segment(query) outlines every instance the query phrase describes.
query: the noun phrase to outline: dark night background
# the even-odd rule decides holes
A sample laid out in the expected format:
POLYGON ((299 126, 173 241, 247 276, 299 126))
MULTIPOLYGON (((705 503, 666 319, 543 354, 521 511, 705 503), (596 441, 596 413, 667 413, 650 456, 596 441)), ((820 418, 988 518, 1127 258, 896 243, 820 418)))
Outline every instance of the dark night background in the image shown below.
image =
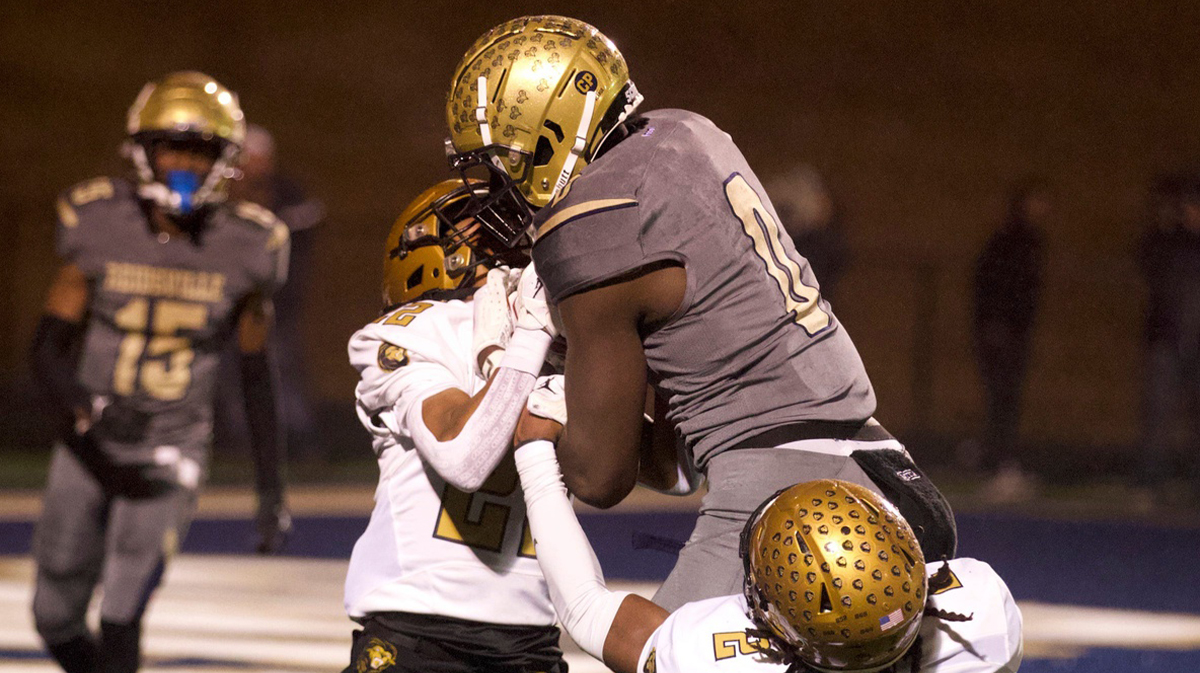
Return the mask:
MULTIPOLYGON (((1119 471, 1136 437, 1144 295, 1131 253, 1146 218, 1146 189, 1155 175, 1200 159, 1200 5, 1190 3, 1011 0, 972 3, 738 2, 289 3, 249 1, 186 3, 6 3, 0 10, 0 370, 4 444, 26 441, 23 406, 27 377, 25 351, 53 270, 53 198, 58 191, 81 179, 124 170, 116 151, 123 138, 125 112, 144 82, 176 69, 203 69, 239 93, 247 118, 275 132, 282 164, 328 204, 328 219, 319 233, 315 288, 307 297, 306 354, 314 390, 330 417, 349 414, 355 377, 345 358, 345 341, 378 309, 381 246, 389 224, 412 195, 444 175, 442 105, 453 67, 475 37, 503 19, 526 13, 563 13, 591 22, 617 42, 646 101, 644 109, 681 106, 706 115, 731 134, 763 180, 801 161, 823 172, 844 209, 852 261, 833 306, 859 347, 880 397, 878 419, 901 434, 958 440, 977 432, 983 406, 969 340, 969 273, 971 261, 1002 214, 1005 188, 1016 178, 1040 173, 1053 185, 1058 205, 1048 237, 1045 295, 1035 338, 1023 429, 1027 439, 1085 463, 1119 471)), ((365 446, 365 434, 357 431, 343 441, 365 446)))

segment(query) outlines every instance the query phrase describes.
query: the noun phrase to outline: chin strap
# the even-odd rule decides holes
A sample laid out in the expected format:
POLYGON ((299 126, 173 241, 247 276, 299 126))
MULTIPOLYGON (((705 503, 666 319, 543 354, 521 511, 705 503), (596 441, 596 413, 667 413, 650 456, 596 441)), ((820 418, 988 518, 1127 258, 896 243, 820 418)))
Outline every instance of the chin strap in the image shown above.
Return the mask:
POLYGON ((574 170, 575 165, 586 147, 588 129, 595 112, 595 108, 597 97, 596 90, 587 92, 583 110, 572 148, 565 160, 561 171, 549 198, 553 200, 559 191, 566 185, 574 170))
POLYGON ((479 130, 484 148, 492 143, 490 128, 487 119, 487 80, 486 76, 482 75, 477 79, 477 106, 475 109, 475 116, 479 126, 479 130))

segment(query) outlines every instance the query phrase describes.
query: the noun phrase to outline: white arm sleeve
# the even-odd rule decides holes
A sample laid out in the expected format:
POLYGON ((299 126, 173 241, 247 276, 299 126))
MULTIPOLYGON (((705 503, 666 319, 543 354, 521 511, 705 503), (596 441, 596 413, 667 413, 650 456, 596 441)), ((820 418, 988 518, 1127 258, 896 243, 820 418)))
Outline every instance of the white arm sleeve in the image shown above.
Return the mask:
POLYGON ((519 447, 515 453, 515 460, 524 493, 529 524, 535 541, 537 558, 548 583, 552 602, 565 629, 581 648, 594 657, 602 660, 604 643, 616 615, 628 592, 612 592, 606 586, 601 568, 592 548, 574 513, 561 477, 553 443, 546 441, 534 441, 519 447))
POLYGON ((425 425, 423 414, 424 399, 409 406, 405 420, 418 453, 447 483, 464 492, 474 492, 481 486, 510 447, 517 421, 536 382, 534 375, 516 369, 501 367, 497 372, 486 394, 458 435, 449 441, 439 441, 425 425))

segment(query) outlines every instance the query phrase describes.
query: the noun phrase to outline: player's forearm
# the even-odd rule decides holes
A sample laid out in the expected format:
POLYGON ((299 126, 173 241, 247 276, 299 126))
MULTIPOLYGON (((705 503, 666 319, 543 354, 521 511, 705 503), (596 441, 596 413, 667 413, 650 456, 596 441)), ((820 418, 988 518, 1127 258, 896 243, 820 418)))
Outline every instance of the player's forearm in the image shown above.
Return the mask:
MULTIPOLYGON (((606 586, 602 572, 593 550, 574 513, 559 471, 553 444, 543 441, 536 441, 521 446, 515 453, 515 460, 524 494, 530 527, 535 541, 537 557, 550 589, 551 598, 561 621, 570 635, 587 652, 600 660, 606 653, 606 641, 615 618, 628 592, 612 592, 606 586)), ((641 643, 632 644, 640 653, 641 643)))
POLYGON ((252 444, 256 476, 256 489, 261 499, 269 500, 277 504, 281 501, 284 487, 284 471, 285 455, 283 434, 280 427, 274 368, 266 350, 240 354, 240 368, 242 377, 246 418, 252 444))
POLYGON ((625 445, 582 432, 579 424, 571 420, 564 429, 559 441, 559 454, 566 484, 571 493, 590 506, 606 509, 614 506, 623 500, 635 487, 638 475, 637 444, 625 445))
MULTIPOLYGON (((443 441, 428 425, 425 404, 413 405, 406 420, 418 454, 448 483, 460 490, 472 493, 481 486, 510 447, 517 421, 536 380, 532 374, 507 367, 500 367, 476 407, 469 410, 469 417, 458 432, 443 441)), ((476 402, 472 399, 462 406, 469 407, 476 402)))
POLYGON ((46 314, 40 318, 30 350, 31 367, 37 379, 61 410, 74 413, 78 410, 88 410, 91 405, 89 392, 78 380, 75 370, 74 353, 84 334, 83 323, 68 321, 54 315, 46 314))

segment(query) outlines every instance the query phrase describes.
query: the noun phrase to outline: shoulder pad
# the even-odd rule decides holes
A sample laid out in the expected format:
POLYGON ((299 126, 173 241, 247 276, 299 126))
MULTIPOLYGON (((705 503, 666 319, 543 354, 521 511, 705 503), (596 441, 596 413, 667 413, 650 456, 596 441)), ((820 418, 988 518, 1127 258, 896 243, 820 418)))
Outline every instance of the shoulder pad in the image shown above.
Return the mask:
POLYGON ((283 246, 289 239, 290 233, 286 225, 270 210, 256 203, 248 201, 239 201, 233 204, 233 212, 238 218, 255 224, 270 232, 270 237, 267 244, 267 250, 276 250, 283 246))
POLYGON ((232 204, 233 211, 236 216, 240 218, 257 224, 265 229, 271 229, 281 223, 274 213, 268 209, 256 203, 248 201, 238 201, 232 204))
POLYGON ((101 177, 82 182, 69 189, 66 198, 70 206, 79 207, 95 201, 113 198, 116 192, 113 181, 107 177, 101 177))
POLYGON ((351 364, 361 371, 370 366, 374 366, 385 372, 393 372, 404 367, 414 361, 427 362, 439 362, 451 355, 445 340, 450 318, 429 320, 425 317, 439 315, 446 305, 440 302, 420 301, 401 306, 382 315, 356 332, 351 338, 349 346, 351 364))
POLYGON ((58 198, 56 202, 57 215, 62 225, 68 228, 76 228, 80 222, 80 216, 78 209, 100 202, 111 200, 128 191, 122 188, 123 183, 107 177, 99 177, 78 183, 64 191, 58 198))
POLYGON ((404 327, 409 325, 420 314, 443 303, 424 300, 415 300, 390 310, 374 320, 372 324, 391 325, 404 327))

